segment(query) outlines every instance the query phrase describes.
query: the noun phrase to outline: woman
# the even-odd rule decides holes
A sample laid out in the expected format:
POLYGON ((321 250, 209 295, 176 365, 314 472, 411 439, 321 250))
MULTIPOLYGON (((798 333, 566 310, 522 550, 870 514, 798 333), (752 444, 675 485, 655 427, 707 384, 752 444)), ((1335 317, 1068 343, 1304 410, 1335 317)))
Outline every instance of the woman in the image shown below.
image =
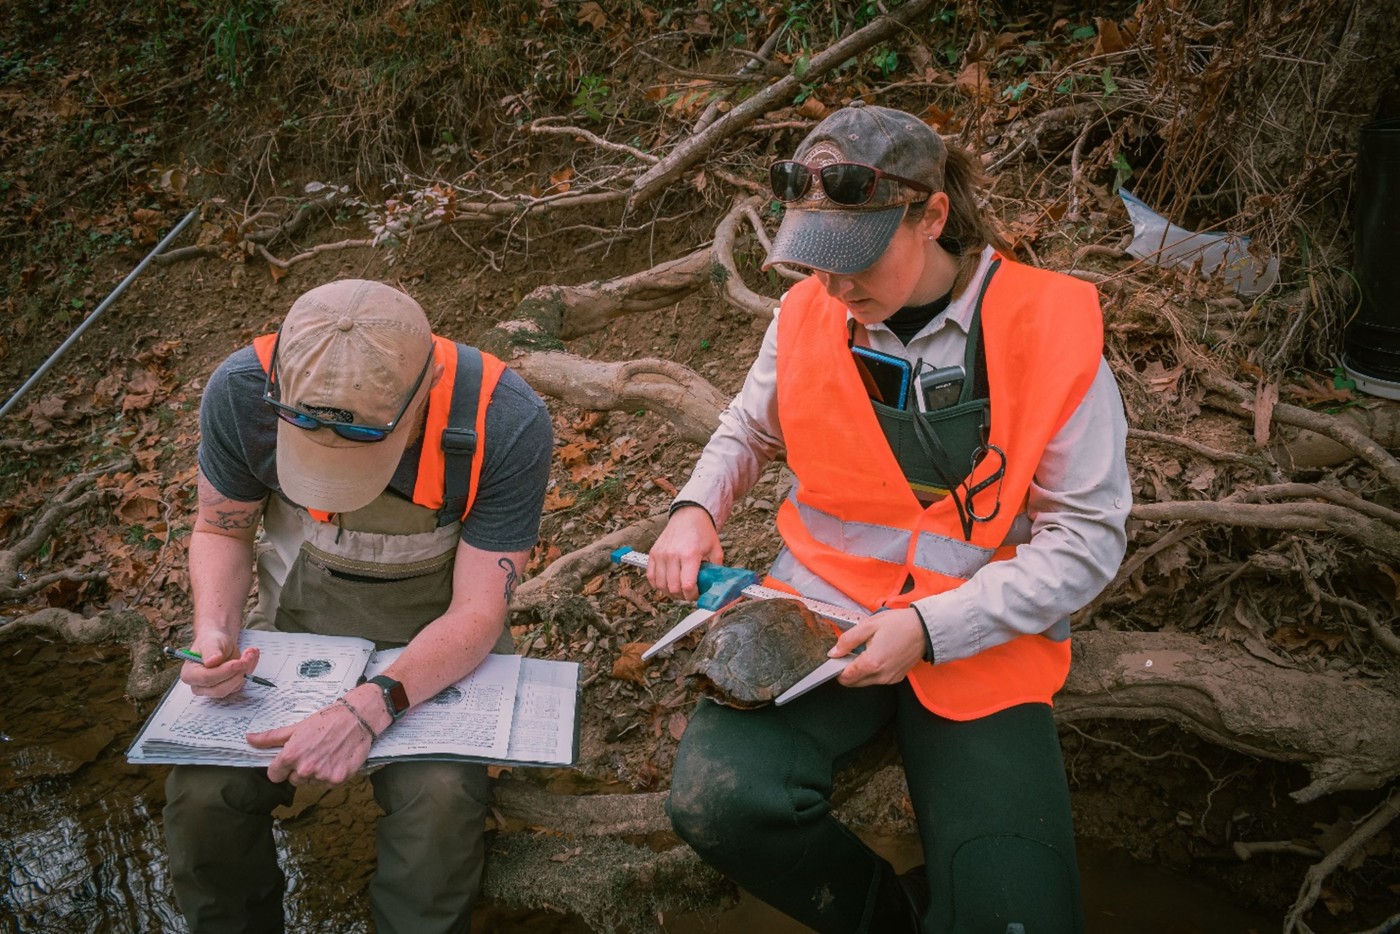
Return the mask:
POLYGON ((1050 702, 1069 670, 1069 618, 1110 581, 1122 558, 1130 499, 1122 402, 1101 351, 1101 318, 1095 290, 1085 282, 1013 263, 977 206, 978 164, 908 113, 857 103, 832 113, 770 174, 775 194, 788 208, 766 261, 806 267, 813 274, 787 293, 740 393, 724 414, 651 553, 648 580, 666 594, 694 599, 700 561, 723 562, 717 530, 772 457, 784 449, 796 481, 776 520, 784 545, 769 574, 769 584, 870 614, 839 637, 833 657, 863 650, 838 677, 785 705, 739 711, 702 700, 679 746, 668 805, 675 829, 706 861, 756 896, 819 932, 1071 932, 1083 929, 1069 798, 1050 702), (926 857, 922 871, 900 876, 829 813, 833 772, 893 722, 926 857))

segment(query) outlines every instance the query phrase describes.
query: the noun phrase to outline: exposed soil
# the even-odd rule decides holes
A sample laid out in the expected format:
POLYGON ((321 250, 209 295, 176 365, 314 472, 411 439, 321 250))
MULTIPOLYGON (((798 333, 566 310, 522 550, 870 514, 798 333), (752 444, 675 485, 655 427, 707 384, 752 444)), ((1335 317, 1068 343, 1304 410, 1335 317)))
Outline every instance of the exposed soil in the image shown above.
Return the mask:
MULTIPOLYGON (((90 614, 132 608, 172 644, 188 639, 189 604, 185 549, 193 512, 197 406, 205 377, 225 355, 275 326, 299 292, 333 278, 355 276, 390 281, 417 297, 439 333, 468 343, 512 315, 531 288, 602 280, 647 269, 711 240, 728 198, 692 177, 652 226, 621 233, 637 221, 608 206, 478 225, 441 226, 392 250, 362 246, 328 250, 284 270, 233 242, 220 254, 151 266, 103 313, 0 426, 0 438, 21 442, 0 464, 0 531, 11 543, 77 473, 131 456, 135 462, 98 481, 105 497, 60 524, 24 572, 33 576, 67 568, 105 573, 101 580, 62 581, 0 611, 7 620, 48 605, 90 614)), ((1243 909, 1281 919, 1297 897, 1304 872, 1384 798, 1378 791, 1338 793, 1302 806, 1288 796, 1309 782, 1303 767, 1250 758, 1163 723, 1102 721, 1062 729, 1079 836, 1099 852, 1189 876, 1243 909), (1290 842, 1292 851, 1241 858, 1237 843, 1290 842)), ((218 243, 239 201, 266 203, 284 220, 307 182, 357 183, 361 167, 341 161, 277 163, 275 183, 208 170, 177 190, 163 171, 180 162, 173 150, 127 175, 111 160, 84 166, 76 205, 40 204, 5 235, 74 243, 52 232, 45 211, 102 234, 103 249, 33 260, 14 249, 7 308, 14 313, 0 336, 0 382, 9 397, 192 205, 204 208, 203 223, 174 245, 218 243), (109 175, 112 195, 97 195, 89 181, 109 175)), ((571 602, 511 618, 517 651, 584 663, 579 767, 515 772, 559 794, 665 790, 675 746, 696 697, 680 677, 695 639, 646 667, 635 664, 641 649, 689 610, 652 597, 639 573, 615 568, 591 577, 571 602)), ((593 412, 549 398, 559 455, 532 573, 611 532, 666 508, 698 452, 669 422, 649 410, 593 412)), ((1122 374, 1133 427, 1180 433, 1212 451, 1254 451, 1250 423, 1207 406, 1174 366, 1172 340, 1195 328, 1228 348, 1244 348, 1245 338, 1213 323, 1207 296, 1168 276, 1145 289, 1136 282, 1105 295, 1113 327, 1111 360, 1122 374)), ((663 308, 621 316, 605 329, 569 341, 567 351, 592 360, 669 359, 691 367, 727 395, 737 391, 762 335, 763 323, 706 289, 663 308)), ((1395 666, 1344 624, 1325 618, 1288 578, 1262 585, 1266 605, 1221 585, 1212 636, 1259 643, 1314 667, 1393 682, 1395 666)), ((1205 589, 1209 563, 1265 550, 1249 530, 1163 550, 1131 586, 1080 624, 1127 629, 1176 629, 1184 594, 1205 589)), ((1320 934, 1362 930, 1400 911, 1400 855, 1393 826, 1328 877, 1309 924, 1320 934)), ((1068 269, 1083 242, 1118 243, 1129 228, 1106 187, 1083 230, 1008 208, 1007 222, 1046 224, 1023 239, 1040 263, 1068 269)), ((781 465, 773 465, 721 536, 729 563, 761 569, 777 550, 772 517, 787 488, 781 465)), ((1148 446, 1134 450, 1134 480, 1146 501, 1184 489, 1218 497, 1239 469, 1148 446)), ((572 140, 522 143, 504 122, 496 126, 515 160, 497 168, 491 184, 548 186, 570 161, 572 140)), ((908 834, 913 828, 897 770, 885 770, 846 808, 851 821, 871 833, 908 834)), ((1299 566, 1380 578, 1380 571, 1317 536, 1301 535, 1280 549, 1299 566)), ((358 214, 325 214, 275 251, 280 257, 370 235, 358 214)), ((345 875, 308 899, 314 913, 362 910, 364 871, 349 850, 334 862, 345 875)), ((287 822, 359 830, 367 802, 362 789, 334 793, 287 822), (353 818, 332 817, 342 798, 353 818)), ((41 73, 9 70, 4 91, 13 118, 42 97, 57 109, 73 96, 41 73)), ((74 775, 100 755, 113 756, 117 731, 80 719, 74 775)), ((1305 369, 1284 393, 1318 403, 1332 390, 1305 369)), ((494 930, 525 930, 515 906, 493 905, 494 930)), ((66 663, 60 647, 14 650, 36 665, 66 663)), ((21 762, 0 758, 0 782, 11 792, 25 779, 21 762)), ((579 921, 535 913, 537 930, 581 931, 579 921)), ((616 97, 640 98, 656 68, 629 75, 634 85, 616 97)), ((1377 485, 1351 471, 1352 488, 1373 496, 1377 485)), ((529 832, 524 822, 501 818, 501 835, 529 832)), ((283 105, 269 102, 261 116, 276 127, 283 105)), ((782 150, 798 138, 778 130, 769 145, 782 150)), ((55 159, 52 173, 76 172, 75 163, 55 159)), ((92 40, 72 40, 66 52, 76 57, 92 40)), ((55 118, 54 134, 72 133, 72 124, 55 118)), ((1002 186, 998 204, 1022 196, 1002 186)), ((753 245, 740 264, 753 274, 753 245)), ((783 285, 755 276, 771 294, 783 285)), ((315 891, 321 878, 296 880, 315 891)))

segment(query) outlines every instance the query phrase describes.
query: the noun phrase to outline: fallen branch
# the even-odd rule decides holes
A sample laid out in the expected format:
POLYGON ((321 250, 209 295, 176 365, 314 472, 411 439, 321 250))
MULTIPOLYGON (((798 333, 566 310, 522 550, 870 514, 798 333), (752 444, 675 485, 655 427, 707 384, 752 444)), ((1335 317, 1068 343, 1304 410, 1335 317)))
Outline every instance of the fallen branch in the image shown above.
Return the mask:
POLYGON ((731 109, 727 114, 688 138, 658 163, 635 180, 628 195, 627 208, 630 212, 658 193, 702 159, 719 143, 765 114, 780 101, 790 101, 804 82, 812 84, 833 69, 866 50, 889 38, 924 13, 933 0, 913 0, 891 14, 880 17, 812 57, 801 74, 791 72, 731 109))
POLYGON ((778 299, 760 295, 749 289, 739 273, 734 258, 734 245, 739 225, 745 218, 756 217, 754 209, 766 200, 765 196, 757 195, 742 200, 735 204, 716 228, 712 253, 715 268, 711 275, 714 280, 721 280, 723 292, 730 303, 758 318, 765 320, 771 318, 778 304, 778 299))

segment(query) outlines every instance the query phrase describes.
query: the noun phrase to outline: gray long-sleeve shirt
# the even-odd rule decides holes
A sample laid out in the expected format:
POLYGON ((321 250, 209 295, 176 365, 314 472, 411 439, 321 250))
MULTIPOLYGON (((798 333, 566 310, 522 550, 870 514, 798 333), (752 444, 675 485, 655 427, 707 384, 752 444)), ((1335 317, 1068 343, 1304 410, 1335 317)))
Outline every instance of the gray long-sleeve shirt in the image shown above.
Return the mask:
MULTIPOLYGON (((1082 402, 1045 449, 1028 494, 1027 510, 1032 535, 1012 559, 989 563, 958 588, 914 602, 927 627, 935 661, 942 662, 965 658, 1021 635, 1042 632, 1090 602, 1115 575, 1126 549, 1125 523, 1132 502, 1125 450, 1127 425, 1119 392, 1107 363, 1103 360, 1082 402)), ((720 424, 676 500, 701 504, 722 528, 737 501, 756 483, 765 465, 783 448, 777 397, 777 309, 741 391, 720 416, 720 424)), ((883 324, 865 328, 872 348, 932 367, 961 364, 979 286, 993 255, 987 248, 971 285, 905 345, 883 324)))

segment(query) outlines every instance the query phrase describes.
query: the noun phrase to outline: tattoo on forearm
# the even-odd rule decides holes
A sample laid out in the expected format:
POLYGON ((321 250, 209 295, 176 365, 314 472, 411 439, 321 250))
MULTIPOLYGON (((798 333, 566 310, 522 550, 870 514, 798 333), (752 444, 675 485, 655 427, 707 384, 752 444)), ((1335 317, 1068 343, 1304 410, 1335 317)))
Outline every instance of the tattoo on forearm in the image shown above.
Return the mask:
POLYGON ((506 572, 506 577, 504 589, 504 595, 507 606, 511 601, 518 578, 518 573, 516 567, 511 559, 507 558, 500 558, 497 566, 506 572))

